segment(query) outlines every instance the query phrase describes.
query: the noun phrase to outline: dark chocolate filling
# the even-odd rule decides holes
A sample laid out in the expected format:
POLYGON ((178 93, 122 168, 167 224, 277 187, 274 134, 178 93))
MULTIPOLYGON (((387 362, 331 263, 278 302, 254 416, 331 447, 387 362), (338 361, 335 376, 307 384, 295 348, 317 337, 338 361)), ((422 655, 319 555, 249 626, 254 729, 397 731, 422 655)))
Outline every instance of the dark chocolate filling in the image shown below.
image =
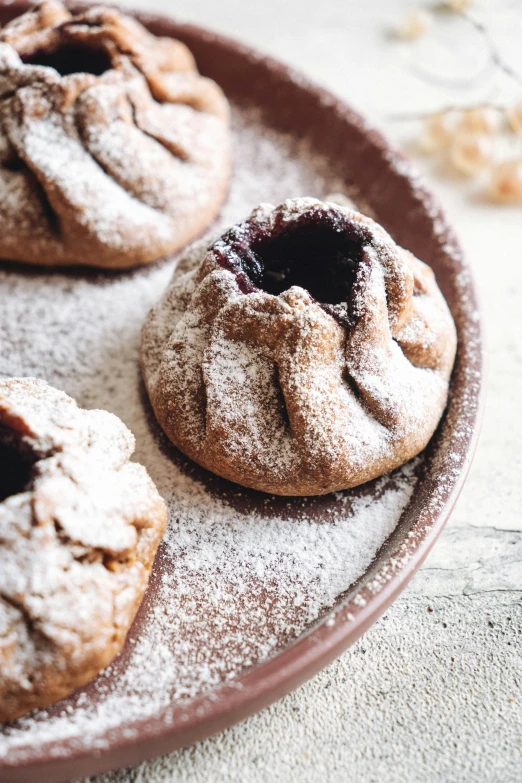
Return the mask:
POLYGON ((39 50, 33 53, 20 55, 23 62, 30 65, 39 65, 54 68, 60 75, 64 76, 75 73, 86 73, 98 76, 112 68, 112 61, 110 56, 102 47, 76 43, 74 44, 64 44, 53 50, 39 50))
POLYGON ((274 230, 255 222, 247 222, 227 233, 214 249, 221 265, 235 274, 240 289, 246 294, 261 290, 276 296, 294 286, 302 287, 329 313, 347 328, 353 326, 358 318, 357 301, 367 284, 372 263, 368 252, 372 237, 367 228, 351 220, 345 212, 321 206, 309 210, 290 223, 276 222, 274 230))

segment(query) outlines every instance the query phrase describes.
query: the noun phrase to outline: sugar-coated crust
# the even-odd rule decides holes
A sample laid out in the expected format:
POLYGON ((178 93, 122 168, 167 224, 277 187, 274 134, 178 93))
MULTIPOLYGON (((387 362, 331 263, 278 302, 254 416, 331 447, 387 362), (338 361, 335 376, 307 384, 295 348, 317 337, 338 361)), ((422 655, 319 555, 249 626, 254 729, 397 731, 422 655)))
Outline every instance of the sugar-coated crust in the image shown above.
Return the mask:
POLYGON ((179 41, 155 37, 136 21, 111 8, 95 7, 73 15, 58 0, 44 0, 0 30, 0 186, 3 194, 0 209, 0 258, 46 265, 78 264, 119 269, 149 262, 177 250, 200 234, 216 215, 226 195, 230 174, 229 106, 221 90, 214 82, 199 75, 190 51, 179 41), (52 57, 63 51, 82 53, 81 69, 93 64, 93 73, 75 72, 62 75, 52 66, 52 57), (110 64, 100 75, 96 75, 96 57, 110 64), (31 60, 45 62, 51 65, 31 64, 31 60))
POLYGON ((81 410, 70 397, 35 378, 0 380, 0 446, 4 471, 18 455, 27 461, 28 482, 24 488, 0 502, 0 721, 7 721, 66 696, 106 667, 120 650, 145 592, 155 554, 166 526, 167 510, 145 468, 128 460, 134 450, 134 436, 116 416, 102 410, 81 410))
POLYGON ((393 242, 390 236, 371 219, 338 205, 305 198, 290 200, 277 207, 262 204, 245 223, 238 225, 208 248, 203 243, 192 248, 182 260, 162 301, 150 312, 143 331, 141 356, 145 381, 156 416, 170 439, 189 457, 213 472, 242 485, 281 495, 315 495, 355 486, 396 468, 420 452, 430 439, 445 408, 456 348, 456 330, 448 308, 430 268, 393 242), (327 311, 297 284, 276 296, 257 289, 246 293, 240 278, 226 267, 233 254, 232 246, 245 247, 251 234, 261 230, 266 234, 283 231, 304 218, 319 221, 326 215, 366 237, 364 251, 370 272, 364 286, 353 290, 354 323, 350 327, 327 311))

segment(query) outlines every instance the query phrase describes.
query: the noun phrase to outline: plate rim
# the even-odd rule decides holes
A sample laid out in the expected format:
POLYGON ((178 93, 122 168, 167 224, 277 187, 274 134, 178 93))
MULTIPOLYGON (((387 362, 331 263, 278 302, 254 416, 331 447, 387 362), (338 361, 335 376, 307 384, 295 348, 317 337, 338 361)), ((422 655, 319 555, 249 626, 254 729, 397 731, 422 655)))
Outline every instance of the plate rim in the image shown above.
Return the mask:
MULTIPOLYGON (((465 483, 479 439, 486 394, 485 376, 486 372, 482 308, 470 265, 463 255, 461 247, 434 194, 422 185, 422 195, 459 258, 461 270, 467 274, 466 292, 473 302, 478 318, 475 324, 475 368, 478 373, 474 416, 469 422, 470 432, 459 472, 446 496, 442 509, 435 513, 432 524, 420 529, 418 538, 409 557, 368 600, 360 599, 367 588, 368 569, 362 579, 337 606, 319 620, 315 626, 289 645, 232 682, 193 699, 184 707, 174 708, 178 721, 165 721, 168 707, 158 716, 126 724, 139 730, 139 736, 120 736, 101 751, 83 748, 70 748, 67 740, 57 741, 57 745, 67 748, 67 755, 51 757, 48 752, 39 758, 9 762, 8 758, 0 759, 0 775, 5 783, 27 783, 37 773, 39 783, 56 783, 121 767, 126 767, 202 740, 235 724, 281 698, 311 677, 347 649, 381 616, 407 585, 426 558, 446 524, 465 483)), ((181 23, 166 15, 137 11, 126 7, 122 10, 148 26, 168 26, 172 36, 184 33, 253 61, 261 68, 275 73, 298 90, 305 92, 319 104, 326 104, 352 124, 358 123, 371 138, 371 145, 387 156, 390 168, 396 159, 405 159, 401 152, 346 102, 288 65, 232 38, 196 25, 181 23)), ((27 0, 0 0, 0 9, 20 13, 32 4, 27 0)), ((66 4, 73 8, 90 7, 96 3, 76 2, 66 4)), ((404 542, 388 553, 388 560, 396 557, 404 542)), ((412 175, 396 171, 395 175, 410 180, 412 175)), ((112 729, 106 734, 121 733, 121 729, 112 729)))

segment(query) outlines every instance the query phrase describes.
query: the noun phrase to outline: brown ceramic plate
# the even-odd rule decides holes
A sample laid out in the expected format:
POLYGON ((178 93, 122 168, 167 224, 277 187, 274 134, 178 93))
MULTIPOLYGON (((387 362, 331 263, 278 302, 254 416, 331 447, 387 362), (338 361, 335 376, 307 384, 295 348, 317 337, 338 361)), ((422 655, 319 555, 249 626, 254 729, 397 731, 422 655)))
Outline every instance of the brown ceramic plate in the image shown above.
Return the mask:
MULTIPOLYGON (((201 71, 221 84, 234 104, 236 167, 230 198, 222 213, 222 224, 244 216, 257 202, 301 195, 324 196, 333 190, 348 193, 388 229, 395 239, 433 267, 457 323, 459 346, 447 414, 425 453, 410 468, 353 491, 317 499, 292 500, 268 498, 221 481, 190 465, 168 444, 153 419, 139 377, 137 359, 140 323, 169 280, 173 260, 128 274, 106 275, 69 270, 52 273, 3 263, 0 268, 0 374, 37 374, 74 395, 84 406, 109 408, 122 417, 138 437, 138 459, 146 465, 171 507, 174 531, 159 551, 147 598, 136 620, 123 653, 109 670, 80 692, 47 710, 0 729, 0 777, 1 783, 63 781, 135 763, 197 741, 240 720, 286 694, 346 649, 382 614, 419 568, 446 522, 464 482, 476 443, 482 396, 482 344, 473 281, 458 244, 435 200, 416 178, 408 162, 346 105, 278 63, 222 37, 160 17, 140 16, 153 33, 181 38, 193 50, 201 71), (354 574, 348 549, 345 564, 333 552, 386 509, 388 530, 380 525, 377 552, 366 549, 367 564, 354 574), (197 523, 186 488, 224 512, 212 532, 204 511, 197 523), (185 562, 193 539, 201 539, 199 553, 222 552, 218 567, 185 562), (324 560, 300 554, 301 533, 324 560), (291 578, 278 561, 280 545, 295 572, 291 578), (269 567, 269 578, 251 571, 258 561, 269 567), (262 550, 258 559, 251 551, 252 541, 262 550), (300 572, 312 568, 306 584, 300 572), (228 614, 222 609, 226 598, 232 605, 228 614), (318 592, 321 573, 327 579, 318 592), (228 553, 229 538, 237 543, 228 553)), ((20 13, 27 5, 15 1, 0 9, 2 23, 20 13)))

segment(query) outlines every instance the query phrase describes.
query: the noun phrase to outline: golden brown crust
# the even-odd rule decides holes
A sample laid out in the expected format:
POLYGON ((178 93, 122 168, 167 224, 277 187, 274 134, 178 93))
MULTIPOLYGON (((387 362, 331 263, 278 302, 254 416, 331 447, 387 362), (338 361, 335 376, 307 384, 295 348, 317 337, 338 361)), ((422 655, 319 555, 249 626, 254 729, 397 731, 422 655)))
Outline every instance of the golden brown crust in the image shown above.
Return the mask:
POLYGON ((201 245, 180 265, 163 300, 151 312, 143 329, 142 360, 145 381, 156 416, 170 439, 186 454, 208 469, 239 484, 281 495, 315 495, 355 486, 403 464, 427 446, 445 408, 456 347, 456 328, 430 268, 399 247, 376 223, 355 212, 311 199, 294 199, 275 208, 265 204, 207 249, 201 245), (303 221, 317 223, 331 218, 336 231, 363 237, 360 268, 366 274, 351 287, 351 315, 344 305, 322 305, 297 283, 274 295, 250 284, 238 258, 250 258, 252 236, 286 235, 303 221))
POLYGON ((175 251, 202 232, 217 213, 225 197, 230 175, 229 107, 218 85, 199 75, 190 51, 179 41, 155 37, 134 20, 114 10, 98 7, 73 15, 59 2, 46 0, 0 30, 0 182, 4 196, 0 211, 0 256, 19 261, 49 265, 78 264, 103 267, 122 268, 149 262, 175 251))
POLYGON ((11 720, 32 709, 52 703, 84 684, 110 663, 121 648, 145 592, 154 557, 166 525, 166 507, 143 466, 128 461, 134 449, 134 437, 118 418, 104 411, 86 411, 78 408, 73 400, 40 380, 25 378, 0 381, 0 460, 2 467, 0 514, 0 721, 11 720))

